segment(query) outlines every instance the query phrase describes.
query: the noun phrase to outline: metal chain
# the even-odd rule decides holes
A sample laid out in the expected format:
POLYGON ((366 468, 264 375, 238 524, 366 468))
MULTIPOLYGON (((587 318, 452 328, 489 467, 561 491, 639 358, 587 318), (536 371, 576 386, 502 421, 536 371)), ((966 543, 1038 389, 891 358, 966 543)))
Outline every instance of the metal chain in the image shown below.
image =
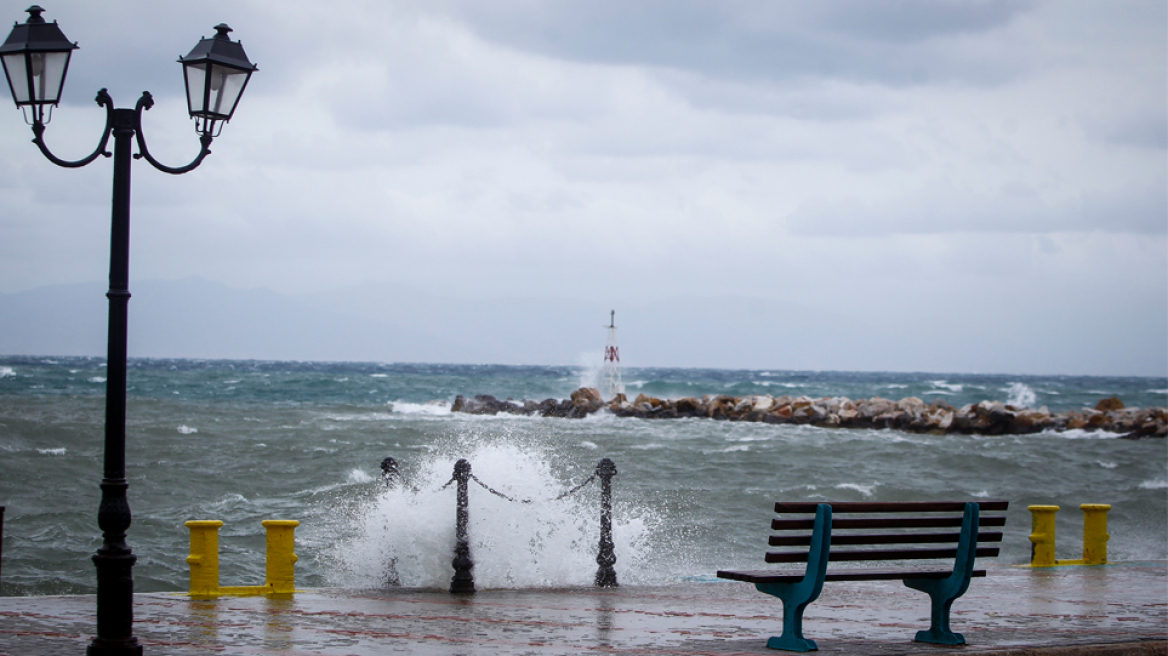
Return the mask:
POLYGON ((508 496, 488 486, 472 473, 469 477, 492 494, 513 502, 527 503, 531 503, 531 499, 518 500, 508 496))
POLYGON ((584 487, 595 480, 597 474, 593 473, 590 477, 580 484, 571 490, 560 495, 553 500, 560 500, 577 492, 584 487))
MULTIPOLYGON (((508 501, 527 504, 532 503, 532 499, 516 499, 500 492, 481 481, 477 476, 472 473, 469 477, 472 479, 487 491, 508 501)), ((596 477, 594 472, 590 477, 570 490, 551 499, 555 501, 561 500, 576 493, 586 486, 595 481, 596 477)), ((411 484, 397 471, 398 479, 413 492, 417 494, 421 492, 419 488, 411 484)), ((434 491, 440 491, 446 489, 452 484, 456 482, 457 478, 453 476, 449 481, 434 491)))

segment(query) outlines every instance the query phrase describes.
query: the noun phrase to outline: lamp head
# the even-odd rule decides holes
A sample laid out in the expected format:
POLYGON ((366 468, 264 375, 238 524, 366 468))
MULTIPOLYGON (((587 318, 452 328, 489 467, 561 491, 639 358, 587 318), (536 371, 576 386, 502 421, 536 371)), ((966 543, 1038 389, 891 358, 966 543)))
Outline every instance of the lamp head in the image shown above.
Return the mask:
POLYGON ((32 107, 34 122, 43 122, 45 107, 58 106, 72 51, 79 47, 66 38, 55 21, 49 24, 41 15, 45 10, 36 4, 26 10, 30 15, 24 24, 15 24, 6 41, 0 47, 0 57, 9 87, 17 107, 32 107))
POLYGON ((196 120, 196 129, 202 134, 216 136, 224 123, 230 120, 251 76, 259 68, 249 61, 240 42, 232 41, 228 35, 232 31, 230 27, 222 23, 215 26, 216 36, 201 39, 188 55, 179 59, 183 66, 190 116, 196 120))

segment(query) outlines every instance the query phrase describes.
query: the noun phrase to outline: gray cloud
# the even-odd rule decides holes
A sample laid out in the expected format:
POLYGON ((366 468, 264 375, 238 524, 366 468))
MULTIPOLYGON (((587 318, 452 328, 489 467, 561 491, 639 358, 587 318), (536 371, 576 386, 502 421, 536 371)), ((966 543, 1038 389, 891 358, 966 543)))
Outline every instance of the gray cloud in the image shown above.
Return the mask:
POLYGON ((440 5, 488 39, 513 47, 570 60, 618 65, 651 66, 685 70, 716 77, 781 80, 810 76, 897 85, 958 81, 977 84, 996 84, 1015 76, 1018 60, 999 50, 937 48, 934 40, 976 36, 1006 27, 1015 17, 1030 10, 1030 3, 990 0, 975 2, 941 2, 909 1, 875 3, 846 0, 811 3, 761 1, 713 2, 662 0, 632 4, 612 1, 549 4, 524 0, 498 3, 447 2, 440 5))

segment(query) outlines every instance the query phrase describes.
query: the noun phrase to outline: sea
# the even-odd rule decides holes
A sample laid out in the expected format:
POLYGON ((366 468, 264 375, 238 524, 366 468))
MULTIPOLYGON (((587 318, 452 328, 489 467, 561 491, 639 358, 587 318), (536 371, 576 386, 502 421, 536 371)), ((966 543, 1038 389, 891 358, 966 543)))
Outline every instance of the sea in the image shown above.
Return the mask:
MULTIPOLYGON (((468 533, 478 589, 588 587, 594 580, 599 539, 600 485, 592 476, 601 458, 612 458, 619 473, 612 479, 615 567, 620 585, 714 582, 717 569, 761 567, 774 500, 934 500, 1003 498, 1010 502, 1000 563, 1019 566, 1030 561, 1030 504, 1058 504, 1057 557, 1081 558, 1082 503, 1109 503, 1110 561, 1168 559, 1168 441, 1081 431, 1015 436, 921 435, 889 430, 852 430, 709 420, 619 418, 603 411, 583 419, 451 413, 456 395, 490 394, 502 399, 566 399, 577 387, 597 385, 598 367, 133 359, 128 367, 127 471, 133 523, 126 538, 136 555, 135 589, 142 592, 185 591, 188 584, 189 520, 220 520, 221 585, 260 585, 264 581, 265 519, 296 519, 296 586, 372 589, 394 585, 447 589, 455 540, 456 486, 449 485, 456 460, 471 462, 468 533), (382 480, 380 462, 394 457, 402 476, 392 488, 382 480)), ((0 357, 0 505, 5 506, 0 595, 93 594, 96 574, 90 557, 102 543, 96 519, 100 495, 106 377, 104 359, 73 357, 0 357)), ((1060 411, 1092 407, 1103 397, 1117 396, 1129 407, 1168 406, 1166 378, 628 368, 622 371, 627 393, 667 398, 722 394, 944 399, 954 406, 990 400, 1060 411)))

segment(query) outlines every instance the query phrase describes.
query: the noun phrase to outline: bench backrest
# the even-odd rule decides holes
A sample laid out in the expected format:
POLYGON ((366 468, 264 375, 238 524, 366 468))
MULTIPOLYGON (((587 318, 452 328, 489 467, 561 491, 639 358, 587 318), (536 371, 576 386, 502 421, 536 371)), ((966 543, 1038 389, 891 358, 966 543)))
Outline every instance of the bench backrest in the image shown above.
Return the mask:
MULTIPOLYGON (((830 562, 935 559, 953 559, 957 558, 966 501, 953 502, 824 502, 832 508, 830 562)), ((817 504, 813 502, 777 503, 774 511, 781 516, 772 520, 772 530, 777 532, 769 538, 771 547, 804 547, 800 549, 767 552, 765 559, 768 563, 807 562, 817 504)), ((998 556, 999 546, 981 546, 1002 541, 1001 531, 986 531, 980 529, 1005 526, 1004 512, 1009 507, 1006 500, 978 500, 976 554, 977 558, 998 556)))

